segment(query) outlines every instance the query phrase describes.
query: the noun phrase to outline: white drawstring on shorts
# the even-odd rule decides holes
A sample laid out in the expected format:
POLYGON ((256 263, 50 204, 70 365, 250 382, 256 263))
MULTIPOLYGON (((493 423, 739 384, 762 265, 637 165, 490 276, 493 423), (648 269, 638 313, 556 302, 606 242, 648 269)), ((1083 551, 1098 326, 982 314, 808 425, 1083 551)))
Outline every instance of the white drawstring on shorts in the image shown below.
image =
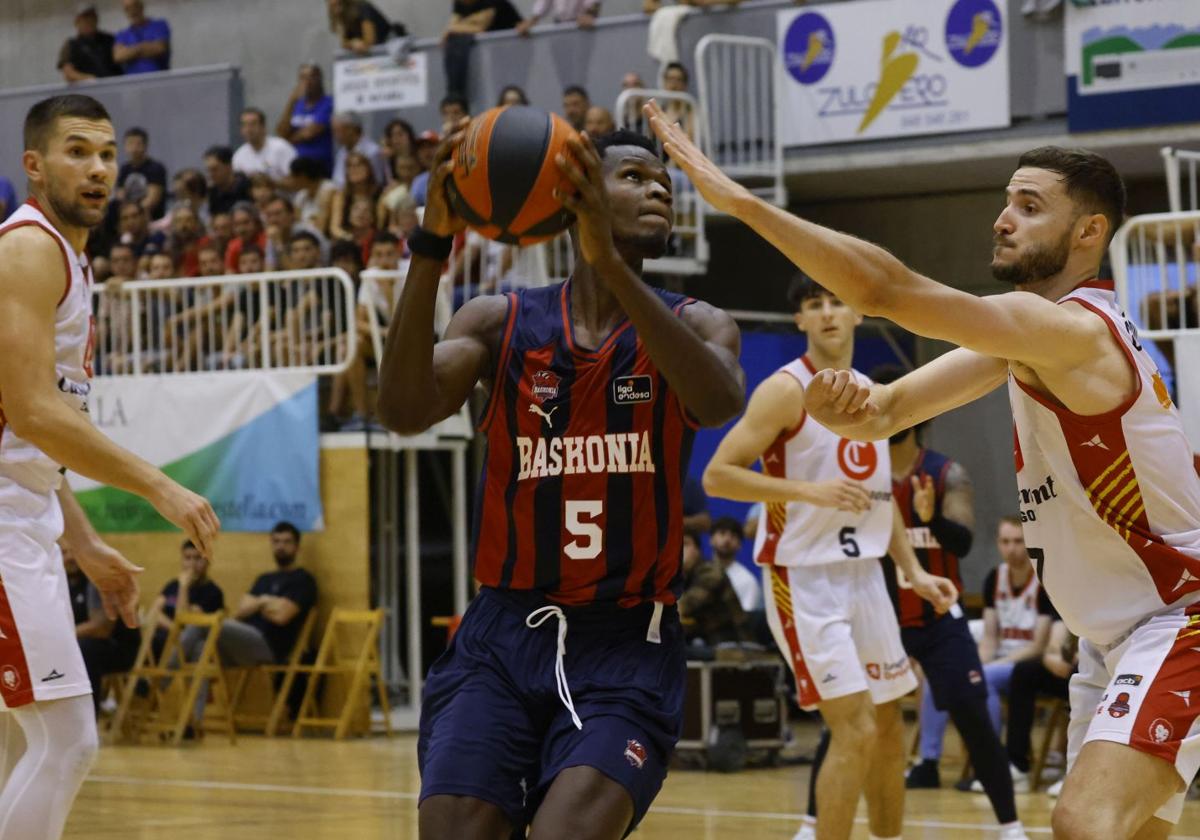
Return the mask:
POLYGON ((526 626, 532 629, 539 627, 551 616, 556 617, 558 621, 557 634, 557 649, 555 667, 555 675, 558 692, 560 699, 570 713, 574 724, 578 729, 582 730, 582 723, 576 712, 565 675, 564 661, 565 653, 565 640, 567 632, 567 619, 559 606, 547 605, 533 611, 526 617, 526 626))

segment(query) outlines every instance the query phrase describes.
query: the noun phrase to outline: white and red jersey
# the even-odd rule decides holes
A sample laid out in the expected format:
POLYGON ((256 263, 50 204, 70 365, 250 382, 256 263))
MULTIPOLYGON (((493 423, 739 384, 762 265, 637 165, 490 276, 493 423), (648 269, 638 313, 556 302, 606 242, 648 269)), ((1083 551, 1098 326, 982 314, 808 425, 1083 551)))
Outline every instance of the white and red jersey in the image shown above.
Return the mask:
POLYGON ((1104 320, 1136 372, 1136 390, 1122 405, 1101 415, 1075 415, 1010 375, 1009 390, 1015 424, 1015 453, 1020 511, 1028 550, 1047 593, 1072 632, 1098 645, 1110 644, 1142 621, 1172 606, 1200 601, 1200 484, 1181 419, 1153 362, 1141 347, 1136 330, 1117 304, 1112 282, 1093 281, 1078 287, 1058 302, 1082 305, 1104 320))
MULTIPOLYGON (((886 553, 893 524, 891 469, 888 442, 860 442, 844 439, 805 414, 797 427, 781 434, 762 455, 763 472, 770 476, 810 482, 846 479, 860 482, 871 496, 871 507, 862 514, 799 502, 765 504, 765 525, 758 530, 754 551, 756 562, 763 565, 802 566, 879 558, 886 553)), ((806 388, 816 372, 806 355, 780 368, 806 388)), ((865 383, 870 381, 863 374, 853 371, 865 383)))
POLYGON ((995 570, 995 578, 991 593, 985 593, 985 604, 996 611, 998 633, 997 658, 1004 658, 1030 644, 1035 638, 1039 617, 1044 614, 1039 605, 1040 583, 1036 575, 1031 573, 1029 579, 1021 589, 1013 591, 1008 564, 1002 561, 995 570))
MULTIPOLYGON (((85 254, 77 254, 69 243, 47 218, 34 200, 30 199, 0 225, 0 236, 16 228, 33 225, 41 228, 53 237, 60 247, 66 271, 66 281, 57 308, 55 328, 55 386, 64 402, 79 411, 86 413, 91 374, 91 358, 94 334, 91 294, 91 271, 85 254)), ((56 489, 61 482, 60 465, 6 427, 3 411, 3 394, 0 392, 0 480, 7 479, 38 493, 56 489)))

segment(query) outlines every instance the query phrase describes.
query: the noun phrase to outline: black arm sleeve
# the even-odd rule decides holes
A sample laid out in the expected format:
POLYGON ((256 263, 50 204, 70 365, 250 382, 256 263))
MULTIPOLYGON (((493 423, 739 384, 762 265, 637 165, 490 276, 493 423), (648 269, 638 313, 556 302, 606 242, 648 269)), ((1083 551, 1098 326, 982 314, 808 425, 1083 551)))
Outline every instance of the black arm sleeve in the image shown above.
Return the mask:
POLYGON ((928 527, 941 546, 958 557, 963 557, 969 552, 972 545, 973 535, 970 529, 943 516, 939 512, 930 522, 928 527))

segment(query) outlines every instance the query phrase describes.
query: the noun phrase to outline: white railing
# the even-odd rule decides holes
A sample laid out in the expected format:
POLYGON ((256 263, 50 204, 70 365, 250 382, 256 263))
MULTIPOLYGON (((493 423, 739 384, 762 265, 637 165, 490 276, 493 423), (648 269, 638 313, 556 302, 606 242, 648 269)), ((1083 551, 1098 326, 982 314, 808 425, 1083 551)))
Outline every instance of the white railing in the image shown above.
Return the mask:
POLYGON ((1200 151, 1181 150, 1165 147, 1159 150, 1163 158, 1168 190, 1169 204, 1170 211, 1175 213, 1187 210, 1200 210, 1200 178, 1200 151), (1187 204, 1185 208, 1182 184, 1187 186, 1187 204))
POLYGON ((699 40, 695 50, 700 109, 704 123, 702 133, 707 142, 708 155, 731 177, 743 182, 757 195, 778 206, 785 206, 787 197, 783 179, 783 148, 779 141, 780 108, 776 91, 776 47, 768 39, 710 33, 699 40))
POLYGON ((338 268, 161 280, 145 280, 95 286, 96 329, 93 368, 98 375, 180 374, 243 369, 286 369, 328 374, 343 372, 357 353, 354 288, 351 278, 338 268))

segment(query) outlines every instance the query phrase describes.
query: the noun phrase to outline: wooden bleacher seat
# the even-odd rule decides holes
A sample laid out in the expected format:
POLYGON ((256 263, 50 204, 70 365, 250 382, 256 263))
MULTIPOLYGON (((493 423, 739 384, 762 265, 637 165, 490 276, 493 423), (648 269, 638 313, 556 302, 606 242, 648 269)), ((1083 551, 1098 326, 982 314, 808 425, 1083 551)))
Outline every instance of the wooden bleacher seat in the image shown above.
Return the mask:
POLYGON ((1039 747, 1035 753, 1030 771, 1031 792, 1038 790, 1045 770, 1047 757, 1055 743, 1055 739, 1065 733, 1069 722, 1069 701, 1059 698, 1038 698, 1037 706, 1047 714, 1043 738, 1039 747))

